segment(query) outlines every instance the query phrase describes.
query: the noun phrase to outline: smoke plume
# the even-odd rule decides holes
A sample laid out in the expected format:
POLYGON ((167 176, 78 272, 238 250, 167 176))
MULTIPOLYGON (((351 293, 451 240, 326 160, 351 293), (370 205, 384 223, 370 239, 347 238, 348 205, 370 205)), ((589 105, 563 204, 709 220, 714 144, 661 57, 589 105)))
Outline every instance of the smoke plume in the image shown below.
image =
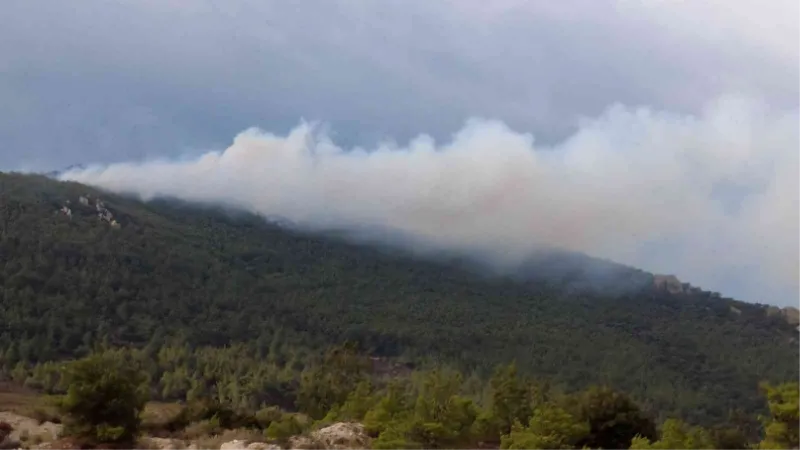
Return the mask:
POLYGON ((726 97, 709 104, 699 115, 687 115, 614 105, 598 118, 583 119, 575 133, 557 145, 537 145, 532 135, 515 132, 499 121, 472 119, 445 144, 422 134, 404 146, 385 144, 373 149, 341 149, 313 124, 302 123, 284 137, 250 128, 237 136, 229 148, 191 160, 127 163, 70 171, 61 177, 113 190, 138 193, 145 199, 164 194, 190 200, 223 202, 319 228, 391 227, 446 248, 484 251, 499 260, 515 261, 541 245, 583 252, 659 273, 672 273, 693 284, 751 301, 786 305, 798 303, 798 111, 775 111, 753 99, 726 97))

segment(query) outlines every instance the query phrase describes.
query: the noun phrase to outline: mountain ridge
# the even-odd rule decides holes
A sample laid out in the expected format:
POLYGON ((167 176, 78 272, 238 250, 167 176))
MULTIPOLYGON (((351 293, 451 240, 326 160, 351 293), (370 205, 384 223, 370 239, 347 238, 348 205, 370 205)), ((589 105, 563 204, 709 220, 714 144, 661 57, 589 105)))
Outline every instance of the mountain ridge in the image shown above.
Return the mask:
POLYGON ((5 328, 0 330, 0 353, 7 371, 19 361, 37 362, 81 356, 97 341, 138 347, 153 345, 154 339, 178 338, 192 347, 267 344, 277 338, 299 352, 312 352, 336 342, 357 341, 372 355, 418 362, 442 361, 481 374, 498 364, 516 360, 523 371, 574 388, 602 382, 625 389, 651 408, 699 422, 720 421, 733 406, 757 411, 762 402, 751 393, 760 380, 797 379, 797 330, 779 317, 768 315, 764 306, 715 297, 702 291, 676 295, 652 285, 612 296, 588 289, 570 287, 570 278, 545 281, 480 273, 466 262, 434 261, 393 249, 381 249, 323 235, 282 228, 255 215, 215 206, 161 199, 146 202, 75 183, 56 181, 43 176, 0 174, 0 248, 5 328), (98 197, 119 227, 99 217, 95 201, 98 197), (71 216, 61 211, 68 204, 71 216))

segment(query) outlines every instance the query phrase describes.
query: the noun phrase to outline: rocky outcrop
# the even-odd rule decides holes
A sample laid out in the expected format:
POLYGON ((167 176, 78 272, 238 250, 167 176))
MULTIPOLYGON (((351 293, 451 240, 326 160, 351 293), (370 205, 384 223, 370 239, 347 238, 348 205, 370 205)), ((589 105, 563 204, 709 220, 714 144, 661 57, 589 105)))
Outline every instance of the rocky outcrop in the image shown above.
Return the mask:
POLYGON ((64 214, 66 216, 71 219, 72 217, 72 213, 71 209, 67 206, 63 206, 60 210, 60 212, 64 214))
MULTIPOLYGON (((362 450, 370 448, 370 439, 364 431, 364 426, 359 423, 346 423, 342 422, 314 431, 308 436, 295 436, 289 439, 289 449, 294 450, 362 450)), ((261 442, 250 442, 239 440, 234 440, 220 445, 220 450, 282 450, 279 445, 261 442)))
POLYGON ((768 306, 766 309, 767 316, 778 316, 784 319, 788 323, 793 326, 797 326, 800 325, 800 309, 793 307, 788 307, 780 308, 776 306, 768 306))
MULTIPOLYGON (((674 275, 665 275, 655 274, 653 277, 653 284, 657 289, 661 289, 676 295, 684 294, 685 295, 691 295, 702 294, 703 290, 698 287, 692 285, 681 281, 674 275)), ((714 292, 709 292, 709 296, 713 298, 719 298, 721 294, 714 292)))
POLYGON ((153 437, 147 437, 142 439, 142 443, 146 444, 146 446, 153 449, 164 450, 172 450, 183 449, 187 448, 187 445, 184 441, 176 439, 153 437))
POLYGON ((683 283, 674 275, 654 275, 653 280, 654 284, 656 288, 663 289, 673 294, 681 294, 685 292, 685 288, 683 283))
POLYGON ((361 449, 370 448, 370 438, 366 433, 362 424, 358 423, 336 423, 327 427, 317 430, 311 433, 311 438, 322 446, 321 448, 330 449, 361 449))
POLYGON ((800 310, 797 308, 791 307, 787 307, 782 309, 782 314, 789 324, 796 326, 800 324, 800 310))
POLYGON ((0 414, 0 424, 5 424, 8 426, 3 426, 4 431, 0 431, 0 449, 19 448, 22 441, 51 441, 58 438, 62 429, 62 425, 49 422, 44 422, 40 423, 34 419, 9 412, 2 411, 0 414))
POLYGON ((119 223, 115 220, 112 213, 106 208, 104 203, 99 199, 97 199, 95 205, 99 219, 108 223, 113 227, 119 227, 119 223))
MULTIPOLYGON (((16 449, 21 447, 35 449, 81 448, 78 444, 67 438, 59 438, 63 426, 49 422, 40 423, 34 419, 7 412, 0 412, 0 449, 16 449), (27 436, 38 436, 46 441, 30 442, 27 436)), ((314 431, 306 435, 299 435, 291 437, 288 442, 290 449, 363 449, 370 448, 371 440, 360 423, 340 422, 314 431)), ((161 450, 176 450, 180 449, 195 450, 199 448, 197 443, 179 439, 145 436, 139 441, 140 447, 161 450)), ((282 450, 281 446, 275 443, 234 439, 220 445, 219 450, 282 450)))
POLYGON ((249 442, 245 440, 234 440, 221 444, 220 450, 280 450, 283 448, 276 444, 261 442, 249 442))
MULTIPOLYGON (((113 228, 119 228, 120 224, 114 217, 113 213, 107 208, 102 200, 97 198, 93 206, 98 219, 109 224, 113 228)), ((92 207, 91 201, 88 195, 78 197, 78 212, 82 207, 84 211, 92 207)), ((70 207, 70 201, 67 200, 65 205, 60 208, 59 212, 72 219, 73 212, 70 207)))

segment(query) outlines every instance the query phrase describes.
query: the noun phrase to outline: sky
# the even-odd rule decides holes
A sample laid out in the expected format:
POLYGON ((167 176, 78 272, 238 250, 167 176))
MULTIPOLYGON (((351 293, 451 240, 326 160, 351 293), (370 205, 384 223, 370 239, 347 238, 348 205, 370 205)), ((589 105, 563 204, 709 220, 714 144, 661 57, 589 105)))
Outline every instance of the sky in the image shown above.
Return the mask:
POLYGON ((800 7, 796 1, 704 0, 568 0, 559 2, 510 0, 255 1, 158 0, 57 2, 40 0, 5 0, 0 7, 0 170, 46 170, 78 163, 97 166, 70 177, 107 188, 232 202, 262 212, 322 225, 397 227, 454 248, 476 247, 512 259, 540 244, 561 246, 662 273, 747 301, 785 305, 798 304, 798 144, 800 7))

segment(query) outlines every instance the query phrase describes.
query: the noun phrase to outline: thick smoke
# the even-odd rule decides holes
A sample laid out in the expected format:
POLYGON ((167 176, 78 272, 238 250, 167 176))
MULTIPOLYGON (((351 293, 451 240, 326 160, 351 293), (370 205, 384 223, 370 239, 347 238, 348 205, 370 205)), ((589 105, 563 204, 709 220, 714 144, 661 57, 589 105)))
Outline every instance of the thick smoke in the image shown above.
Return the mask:
POLYGON ((391 227, 446 248, 480 250, 501 261, 513 261, 544 245, 578 251, 657 272, 674 274, 694 284, 751 301, 782 304, 798 303, 798 111, 777 112, 754 100, 730 97, 718 100, 696 116, 614 106, 599 117, 583 120, 574 135, 554 146, 536 145, 533 135, 514 132, 498 121, 472 120, 446 144, 422 134, 403 148, 389 143, 370 150, 339 148, 314 126, 303 123, 283 137, 253 129, 241 133, 225 151, 207 153, 194 160, 118 164, 69 172, 62 177, 116 191, 137 192, 146 198, 165 194, 189 200, 220 201, 317 227, 391 227))

